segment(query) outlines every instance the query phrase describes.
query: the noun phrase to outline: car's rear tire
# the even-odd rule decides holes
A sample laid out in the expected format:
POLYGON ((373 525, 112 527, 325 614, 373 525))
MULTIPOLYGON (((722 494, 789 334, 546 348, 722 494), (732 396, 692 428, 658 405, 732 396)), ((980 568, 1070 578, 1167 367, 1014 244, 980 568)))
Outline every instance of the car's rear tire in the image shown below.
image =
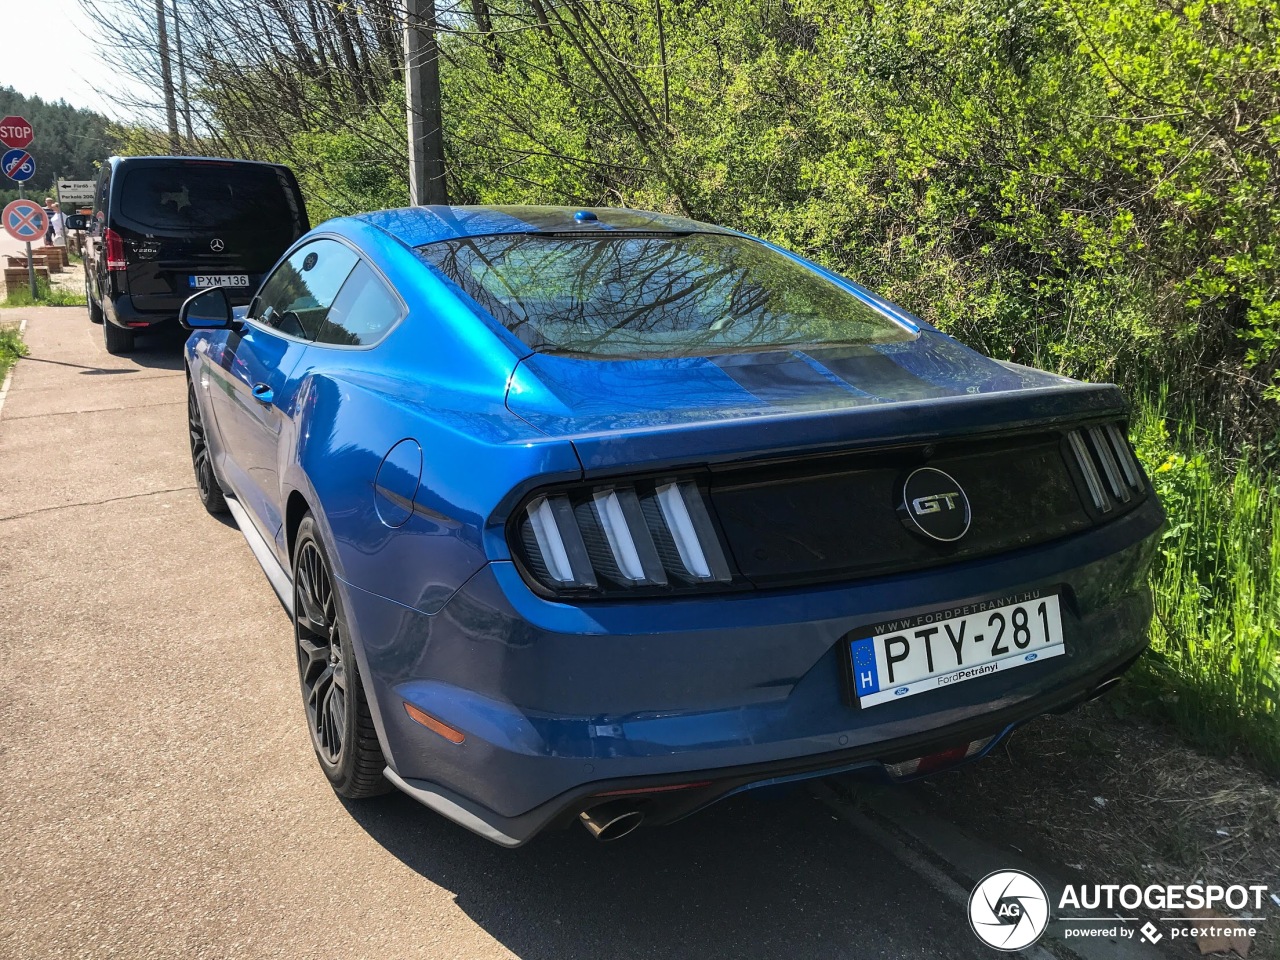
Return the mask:
POLYGON ((134 348, 135 342, 133 331, 121 328, 104 319, 103 326, 105 350, 110 354, 115 355, 130 353, 134 348))
POLYGON ((88 309, 88 313, 91 323, 100 324, 104 323, 104 315, 102 305, 93 299, 92 286, 87 271, 85 272, 85 293, 88 309))
POLYGON ((205 509, 211 514, 216 516, 228 513, 228 508, 224 494, 214 471, 206 433, 193 384, 188 383, 188 396, 189 439, 198 495, 205 509))
POLYGON ((326 552, 313 517, 307 513, 298 527, 293 568, 295 645, 305 714, 317 760, 336 793, 347 799, 359 799, 386 793, 391 789, 382 772, 386 765, 371 716, 326 552))

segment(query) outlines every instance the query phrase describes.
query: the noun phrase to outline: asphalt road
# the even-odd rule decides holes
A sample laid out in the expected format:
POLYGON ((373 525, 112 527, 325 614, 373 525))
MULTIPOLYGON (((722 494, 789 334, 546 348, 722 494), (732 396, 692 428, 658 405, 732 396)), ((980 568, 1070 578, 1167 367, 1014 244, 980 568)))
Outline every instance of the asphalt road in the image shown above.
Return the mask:
POLYGON ((7 232, 0 230, 0 256, 7 255, 19 256, 24 254, 25 245, 11 237, 7 232))
POLYGON ((518 957, 533 960, 608 960, 612 958, 989 958, 969 930, 961 908, 806 791, 739 798, 670 828, 642 830, 618 844, 596 844, 581 830, 552 834, 511 852, 472 836, 398 794, 352 806, 337 800, 314 761, 301 712, 288 621, 237 530, 206 515, 195 497, 188 456, 179 340, 148 341, 130 358, 109 358, 81 308, 0 311, 0 321, 26 317, 31 357, 18 364, 0 422, 0 957, 518 957))

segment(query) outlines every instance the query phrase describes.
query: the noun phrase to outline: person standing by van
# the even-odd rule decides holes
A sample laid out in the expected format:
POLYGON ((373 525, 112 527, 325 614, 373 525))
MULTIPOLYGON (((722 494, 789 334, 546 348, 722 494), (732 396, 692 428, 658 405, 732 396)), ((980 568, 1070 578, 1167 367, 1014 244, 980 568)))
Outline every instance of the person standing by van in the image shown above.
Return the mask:
POLYGON ((47 227, 44 242, 46 246, 53 245, 56 234, 61 231, 61 213, 59 208, 52 197, 46 197, 43 204, 47 222, 47 227))

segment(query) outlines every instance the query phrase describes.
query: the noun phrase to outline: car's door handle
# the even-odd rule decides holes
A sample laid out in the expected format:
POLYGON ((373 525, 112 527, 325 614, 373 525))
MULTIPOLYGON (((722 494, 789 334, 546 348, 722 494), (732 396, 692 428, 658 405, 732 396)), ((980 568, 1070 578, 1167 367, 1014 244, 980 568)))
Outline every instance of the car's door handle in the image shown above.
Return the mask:
POLYGON ((264 404, 270 404, 273 399, 273 390, 268 384, 262 383, 253 384, 252 391, 253 397, 260 402, 264 404))

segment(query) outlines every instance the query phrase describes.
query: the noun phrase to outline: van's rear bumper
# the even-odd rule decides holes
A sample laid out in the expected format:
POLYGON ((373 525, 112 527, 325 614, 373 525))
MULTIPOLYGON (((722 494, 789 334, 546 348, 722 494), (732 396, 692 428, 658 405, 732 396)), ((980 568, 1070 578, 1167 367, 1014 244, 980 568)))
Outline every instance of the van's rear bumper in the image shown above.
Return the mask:
MULTIPOLYGON (((126 329, 144 329, 161 324, 176 322, 180 308, 188 296, 199 291, 194 290, 172 298, 147 297, 142 308, 130 294, 121 294, 104 298, 103 306, 107 321, 126 329)), ((243 306, 251 300, 254 289, 238 289, 230 297, 233 306, 243 306)))
POLYGON ((172 320, 176 320, 178 309, 144 312, 137 309, 129 295, 120 295, 113 297, 105 297, 103 301, 104 315, 107 322, 126 329, 143 329, 172 320))

